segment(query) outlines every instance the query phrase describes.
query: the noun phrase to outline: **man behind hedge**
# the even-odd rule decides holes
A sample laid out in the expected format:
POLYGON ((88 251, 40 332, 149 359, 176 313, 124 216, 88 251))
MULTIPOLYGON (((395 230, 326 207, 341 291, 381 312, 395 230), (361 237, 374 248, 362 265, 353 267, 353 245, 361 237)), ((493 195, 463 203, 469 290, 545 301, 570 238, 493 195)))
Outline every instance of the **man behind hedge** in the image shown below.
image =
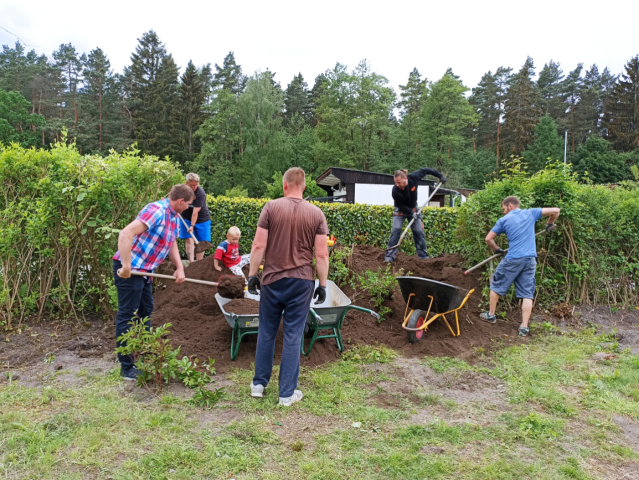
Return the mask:
POLYGON ((529 332, 529 320, 531 315, 536 284, 535 279, 537 251, 535 237, 535 223, 542 217, 550 217, 545 227, 546 231, 550 231, 555 227, 554 223, 560 215, 560 208, 536 208, 524 210, 520 210, 520 200, 514 196, 509 196, 504 199, 501 206, 505 216, 500 218, 485 239, 489 247, 499 254, 506 254, 495 242, 495 238, 502 233, 506 234, 509 244, 508 252, 495 271, 490 287, 490 310, 479 315, 481 319, 490 323, 496 323, 495 311, 500 297, 506 294, 512 284, 515 283, 517 298, 522 298, 522 323, 519 329, 519 336, 526 336, 529 332))
MULTIPOLYGON (((130 322, 145 319, 150 327, 150 317, 154 308, 151 277, 131 275, 132 270, 152 273, 168 255, 176 267, 175 275, 177 284, 184 282, 185 276, 177 245, 175 241, 178 233, 178 215, 187 209, 195 197, 193 190, 186 183, 172 186, 168 198, 148 204, 144 207, 135 220, 120 231, 118 242, 118 250, 113 257, 114 282, 117 289, 118 301, 118 310, 116 320, 116 341, 118 347, 123 346, 117 339, 130 328, 130 322)), ((121 365, 121 375, 126 380, 136 380, 138 373, 132 357, 128 355, 117 354, 121 365)))

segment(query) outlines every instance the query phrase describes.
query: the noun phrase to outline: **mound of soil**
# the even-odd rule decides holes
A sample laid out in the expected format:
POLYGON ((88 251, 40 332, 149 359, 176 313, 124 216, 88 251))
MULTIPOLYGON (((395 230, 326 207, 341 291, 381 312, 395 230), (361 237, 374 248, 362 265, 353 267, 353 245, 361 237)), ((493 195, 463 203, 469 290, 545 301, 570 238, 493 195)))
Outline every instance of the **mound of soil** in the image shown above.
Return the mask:
POLYGON ((231 275, 226 275, 221 277, 218 283, 218 291, 219 295, 225 298, 238 299, 243 298, 244 296, 245 279, 242 277, 231 275))
MULTIPOLYGON (((419 341, 413 345, 408 342, 406 332, 401 327, 406 306, 398 288, 384 304, 392 310, 380 324, 369 314, 352 310, 347 314, 342 330, 345 345, 382 343, 402 352, 406 357, 421 358, 426 355, 455 357, 470 360, 481 352, 488 352, 498 346, 523 341, 517 335, 519 319, 513 317, 511 321, 499 321, 494 325, 479 321, 481 288, 480 281, 481 271, 476 271, 466 276, 462 267, 462 258, 458 255, 449 255, 423 260, 400 253, 391 268, 396 276, 409 275, 437 280, 467 290, 476 289, 465 306, 459 313, 461 336, 453 337, 443 321, 437 319, 419 341)), ((218 371, 222 373, 230 367, 249 368, 255 357, 256 335, 244 337, 237 359, 231 362, 230 351, 232 331, 214 297, 218 288, 185 283, 180 285, 172 283, 155 294, 155 310, 152 319, 154 325, 172 322, 171 337, 173 345, 182 347, 181 353, 195 356, 201 360, 214 357, 218 371)), ((383 250, 369 246, 356 246, 351 261, 351 268, 357 273, 385 267, 383 250)), ((302 366, 320 365, 339 358, 340 353, 333 339, 317 340, 309 356, 302 356, 302 366)), ((228 275, 230 271, 219 272, 214 269, 212 256, 185 268, 186 277, 214 281, 218 281, 222 275, 228 275)), ((349 285, 341 288, 356 305, 373 309, 370 295, 356 291, 349 285)), ((256 306, 244 311, 234 307, 238 299, 224 309, 232 308, 236 314, 254 314, 257 310, 256 306)), ((280 329, 276 344, 276 360, 281 357, 282 333, 280 329)), ((446 316, 456 332, 455 314, 446 316)))
POLYGON ((235 299, 223 306, 227 313, 234 313, 237 315, 257 315, 259 312, 259 302, 248 298, 242 298, 240 299, 235 299))

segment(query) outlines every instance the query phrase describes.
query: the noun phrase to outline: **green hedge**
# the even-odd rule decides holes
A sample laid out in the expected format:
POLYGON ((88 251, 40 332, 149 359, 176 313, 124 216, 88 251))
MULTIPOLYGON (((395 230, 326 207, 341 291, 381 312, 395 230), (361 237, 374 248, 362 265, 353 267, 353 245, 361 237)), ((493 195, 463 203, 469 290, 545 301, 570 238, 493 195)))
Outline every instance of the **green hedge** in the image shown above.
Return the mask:
POLYGON ((176 165, 168 161, 159 161, 156 157, 140 156, 134 148, 120 154, 113 152, 105 157, 82 155, 72 146, 57 144, 51 150, 22 148, 16 145, 0 146, 0 186, 3 193, 0 197, 0 327, 16 325, 26 316, 34 315, 81 316, 88 311, 110 312, 109 291, 113 296, 111 258, 117 247, 117 231, 133 220, 144 205, 165 196, 173 184, 185 182, 176 165))
MULTIPOLYGON (((389 206, 374 206, 358 204, 324 203, 316 203, 326 215, 330 233, 334 235, 341 244, 349 245, 354 243, 372 245, 382 248, 386 248, 391 229, 393 208, 389 206)), ((249 253, 260 213, 267 199, 215 197, 208 196, 208 205, 211 215, 212 242, 217 243, 223 240, 229 227, 235 225, 243 232, 240 242, 241 253, 249 253)), ((424 209, 424 225, 429 254, 433 256, 454 252, 458 250, 453 243, 454 230, 457 222, 458 209, 448 208, 430 208, 424 209)), ((413 254, 415 250, 410 231, 400 249, 406 253, 413 254)))

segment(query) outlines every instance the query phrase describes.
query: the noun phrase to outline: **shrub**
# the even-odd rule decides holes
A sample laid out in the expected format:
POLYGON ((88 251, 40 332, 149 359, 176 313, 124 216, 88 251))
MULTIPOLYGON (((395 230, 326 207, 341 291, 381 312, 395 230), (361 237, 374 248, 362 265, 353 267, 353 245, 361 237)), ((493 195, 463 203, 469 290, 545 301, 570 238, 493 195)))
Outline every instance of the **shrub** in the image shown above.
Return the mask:
MULTIPOLYGON (((352 281, 352 287, 360 292, 367 292, 371 297, 370 301, 380 316, 378 322, 384 321, 384 316, 393 310, 383 305, 385 301, 391 298, 397 286, 396 276, 391 270, 391 264, 389 263, 384 271, 380 265, 377 271, 366 270, 362 275, 357 275, 352 281)), ((403 269, 399 269, 397 276, 403 276, 403 269)))
POLYGON ((139 152, 132 148, 120 154, 112 152, 106 157, 81 155, 74 146, 58 143, 50 150, 23 148, 17 145, 0 146, 0 182, 3 192, 0 202, 0 321, 11 327, 14 320, 20 321, 27 315, 36 314, 40 319, 45 313, 63 316, 76 316, 87 310, 111 312, 107 293, 112 278, 111 258, 117 248, 117 231, 134 219, 142 206, 165 196, 173 184, 184 182, 184 177, 173 163, 148 156, 139 157, 139 152))

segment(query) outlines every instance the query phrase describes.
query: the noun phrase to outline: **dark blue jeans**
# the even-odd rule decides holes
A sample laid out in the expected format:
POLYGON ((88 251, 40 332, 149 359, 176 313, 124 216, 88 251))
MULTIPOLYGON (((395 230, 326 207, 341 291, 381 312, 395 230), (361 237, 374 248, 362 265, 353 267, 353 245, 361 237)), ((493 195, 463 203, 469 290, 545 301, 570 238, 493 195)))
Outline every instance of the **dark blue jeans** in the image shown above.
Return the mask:
MULTIPOLYGON (((422 259, 429 258, 422 222, 421 220, 415 220, 411 226, 414 242, 416 248, 417 256, 422 259)), ((397 244, 401 236, 403 229, 404 220, 411 221, 404 216, 395 214, 393 220, 391 234, 387 247, 391 247, 397 244)), ((397 248, 386 252, 385 261, 394 261, 399 249, 397 248)))
POLYGON ((298 382, 300 363, 300 347, 305 324, 314 290, 315 281, 292 278, 285 278, 268 285, 263 285, 261 289, 259 313, 259 325, 255 363, 255 375, 253 379, 253 384, 267 386, 272 373, 276 336, 283 317, 283 349, 279 377, 279 397, 286 398, 292 396, 298 382))
MULTIPOLYGON (((153 311, 154 307, 152 288, 152 283, 143 277, 139 276, 132 276, 126 280, 117 275, 117 271, 122 265, 120 261, 113 260, 113 267, 114 283, 117 289, 118 301, 118 310, 116 318, 116 345, 119 347, 123 345, 117 340, 121 335, 130 329, 130 322, 133 320, 138 321, 149 316, 149 320, 145 323, 150 327, 150 317, 153 311)), ((123 370, 126 370, 135 365, 133 356, 117 354, 123 370)))

